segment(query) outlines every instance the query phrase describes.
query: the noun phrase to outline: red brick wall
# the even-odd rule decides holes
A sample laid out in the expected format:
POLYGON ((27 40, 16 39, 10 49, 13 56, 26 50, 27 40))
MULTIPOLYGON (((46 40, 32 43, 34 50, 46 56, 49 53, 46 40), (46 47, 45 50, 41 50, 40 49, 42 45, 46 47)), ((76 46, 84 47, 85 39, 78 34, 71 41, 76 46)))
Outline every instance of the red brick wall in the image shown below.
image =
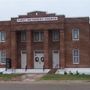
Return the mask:
POLYGON ((72 18, 74 19, 67 19, 67 20, 65 24, 65 45, 66 49, 65 47, 66 58, 65 56, 66 60, 66 67, 70 67, 68 68, 73 67, 85 67, 83 68, 87 67, 90 67, 90 63, 89 50, 89 41, 90 43, 89 32, 90 32, 89 29, 90 31, 89 26, 89 22, 87 18, 84 19, 86 20, 75 18, 77 19, 72 18), (81 64, 77 65, 72 64, 72 49, 74 48, 78 48, 80 51, 80 63, 81 64), (79 28, 80 30, 80 34, 79 32, 80 37, 79 41, 72 41, 72 29, 75 28, 79 28))
MULTIPOLYGON (((45 67, 48 68, 52 68, 52 50, 60 50, 61 59, 60 66, 62 66, 62 68, 67 67, 71 68, 72 67, 81 67, 85 68, 86 67, 90 67, 90 54, 89 56, 90 50, 90 29, 89 18, 66 18, 63 16, 59 16, 58 15, 59 19, 58 21, 48 22, 42 22, 22 23, 18 23, 16 22, 16 18, 12 18, 11 21, 8 21, 0 22, 0 31, 6 31, 7 33, 7 38, 5 43, 0 43, 0 50, 5 49, 6 49, 7 53, 7 57, 12 59, 12 67, 15 68, 19 68, 22 66, 20 65, 21 59, 21 50, 23 49, 27 51, 28 57, 28 68, 33 68, 33 55, 33 51, 38 49, 39 50, 44 50, 45 58, 48 61, 44 63, 46 64, 45 67), (49 40, 45 39, 44 42, 40 43, 33 42, 32 37, 29 36, 32 35, 33 37, 33 30, 40 30, 44 31, 44 36, 49 38, 47 39, 49 40), (80 64, 76 65, 72 63, 72 49, 75 48, 79 48, 80 52, 80 64), (64 33, 60 34, 60 41, 58 42, 52 42, 51 34, 52 30, 59 30, 59 31, 63 30, 64 33), (79 28, 80 30, 80 37, 79 41, 72 41, 72 29, 75 28, 79 28), (24 30, 28 31, 27 36, 27 40, 28 42, 21 43, 20 40, 20 31, 21 31, 24 30), (32 31, 32 33, 29 32, 32 31), (30 57, 29 55, 30 53, 30 57), (32 58, 30 58, 31 56, 32 58), (29 64, 30 62, 30 66, 29 64), (48 32, 45 32, 46 31, 48 32)), ((44 16, 48 16, 45 12, 43 13, 39 12, 39 16, 38 17, 44 16)), ((36 13, 29 13, 27 14, 32 16, 29 16, 28 17, 36 17, 35 14, 36 13)), ((50 14, 51 16, 55 16, 55 14, 50 14)), ((24 16, 18 16, 21 17, 27 17, 27 16, 28 15, 24 16)), ((0 65, 1 68, 3 66, 1 65, 0 65)))

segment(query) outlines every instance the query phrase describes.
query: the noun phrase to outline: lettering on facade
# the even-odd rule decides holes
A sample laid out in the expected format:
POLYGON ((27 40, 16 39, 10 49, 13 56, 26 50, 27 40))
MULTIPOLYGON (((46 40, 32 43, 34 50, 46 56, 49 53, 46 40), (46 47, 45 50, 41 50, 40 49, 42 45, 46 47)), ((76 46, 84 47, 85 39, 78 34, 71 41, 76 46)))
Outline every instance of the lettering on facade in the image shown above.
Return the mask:
POLYGON ((42 21, 57 21, 58 19, 58 17, 41 17, 39 18, 21 18, 17 19, 17 22, 29 22, 42 21))

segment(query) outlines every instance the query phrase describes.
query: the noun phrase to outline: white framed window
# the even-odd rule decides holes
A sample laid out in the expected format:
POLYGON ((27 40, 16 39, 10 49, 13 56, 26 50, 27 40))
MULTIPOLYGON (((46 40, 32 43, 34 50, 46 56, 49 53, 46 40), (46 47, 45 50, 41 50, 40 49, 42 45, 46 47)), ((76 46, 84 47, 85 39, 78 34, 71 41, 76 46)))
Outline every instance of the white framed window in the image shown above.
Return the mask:
POLYGON ((23 31, 21 33, 21 42, 25 42, 26 40, 26 33, 27 32, 23 31))
POLYGON ((33 33, 34 38, 34 42, 42 42, 44 38, 44 32, 38 31, 37 31, 33 33))
POLYGON ((0 33, 0 42, 5 42, 6 40, 6 32, 2 31, 0 33))
POLYGON ((76 41, 79 40, 79 29, 77 28, 73 29, 72 30, 72 40, 76 41))
POLYGON ((59 41, 59 31, 52 31, 52 41, 59 41))
POLYGON ((72 52, 73 60, 73 64, 79 64, 80 61, 79 56, 79 49, 73 49, 72 52))
POLYGON ((6 51, 5 50, 1 50, 0 53, 0 63, 2 64, 6 64, 6 51))

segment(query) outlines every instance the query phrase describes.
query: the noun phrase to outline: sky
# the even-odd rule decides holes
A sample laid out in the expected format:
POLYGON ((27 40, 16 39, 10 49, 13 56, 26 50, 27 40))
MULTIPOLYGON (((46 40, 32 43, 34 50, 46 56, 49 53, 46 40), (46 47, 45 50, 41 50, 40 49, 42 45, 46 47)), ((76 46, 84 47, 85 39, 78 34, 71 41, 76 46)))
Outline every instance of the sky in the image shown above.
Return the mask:
POLYGON ((90 18, 90 0, 0 0, 0 21, 5 20, 10 20, 12 16, 13 17, 17 17, 19 15, 24 15, 28 13, 28 12, 37 11, 46 11, 48 13, 56 13, 58 15, 65 15, 67 17, 82 17, 86 16, 84 17, 89 16, 90 18))

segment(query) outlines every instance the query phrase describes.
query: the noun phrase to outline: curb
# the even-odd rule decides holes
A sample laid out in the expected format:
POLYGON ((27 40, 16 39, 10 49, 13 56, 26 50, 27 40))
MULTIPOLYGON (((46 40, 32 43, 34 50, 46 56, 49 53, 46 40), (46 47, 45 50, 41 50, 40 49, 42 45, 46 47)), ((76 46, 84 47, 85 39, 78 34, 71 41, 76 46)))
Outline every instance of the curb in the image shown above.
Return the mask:
POLYGON ((2 83, 9 84, 7 83, 12 84, 16 84, 14 83, 19 84, 90 84, 90 81, 86 80, 73 80, 75 81, 69 80, 40 80, 36 81, 32 80, 27 80, 29 81, 0 81, 0 83, 2 83))

